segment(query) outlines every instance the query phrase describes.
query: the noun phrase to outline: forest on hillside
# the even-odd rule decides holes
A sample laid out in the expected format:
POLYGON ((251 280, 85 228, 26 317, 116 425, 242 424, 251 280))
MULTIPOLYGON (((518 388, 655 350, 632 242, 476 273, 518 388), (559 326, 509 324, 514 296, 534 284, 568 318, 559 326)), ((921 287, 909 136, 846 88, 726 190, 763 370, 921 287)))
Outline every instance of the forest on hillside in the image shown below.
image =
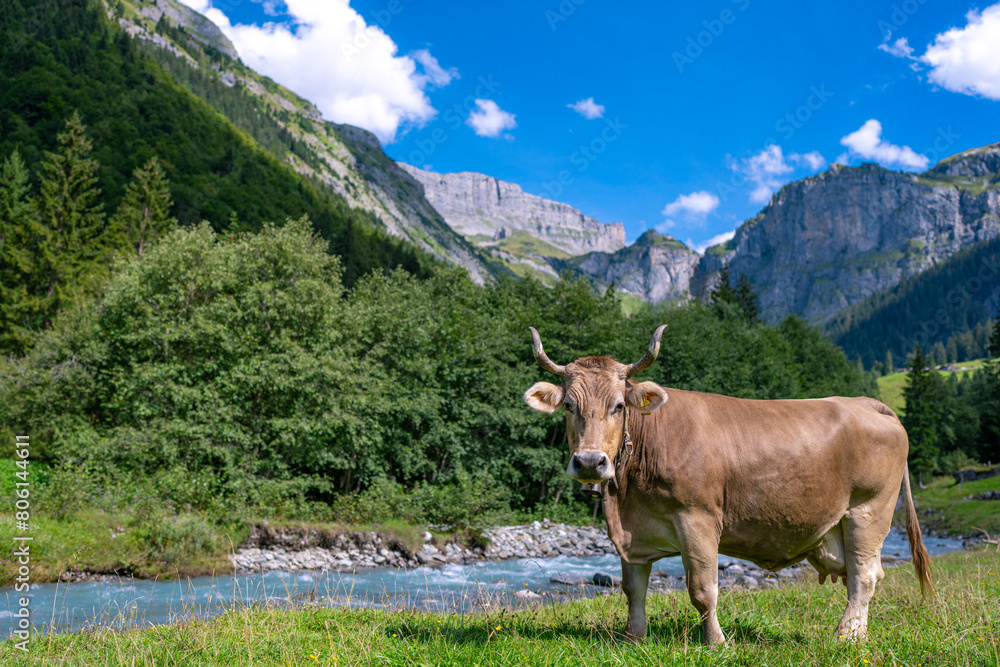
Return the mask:
POLYGON ((993 325, 991 318, 997 307, 997 279, 1000 275, 1000 236, 962 250, 946 260, 915 276, 905 279, 893 288, 874 295, 838 313, 823 329, 853 359, 860 358, 866 369, 878 365, 878 370, 887 373, 907 365, 906 360, 918 343, 935 365, 977 359, 987 356, 990 335, 993 325))
POLYGON ((217 231, 244 232, 259 229, 264 222, 308 215, 317 230, 344 259, 345 278, 349 283, 375 266, 402 266, 419 275, 435 261, 416 248, 376 230, 375 220, 369 213, 350 208, 342 199, 316 187, 276 159, 248 135, 177 82, 127 34, 111 23, 99 3, 89 0, 0 0, 0 107, 0 156, 5 158, 17 150, 32 178, 37 178, 47 153, 58 149, 58 137, 70 117, 77 112, 93 150, 99 189, 95 202, 108 212, 116 209, 134 172, 156 156, 170 185, 173 215, 181 225, 193 225, 208 219, 217 231))

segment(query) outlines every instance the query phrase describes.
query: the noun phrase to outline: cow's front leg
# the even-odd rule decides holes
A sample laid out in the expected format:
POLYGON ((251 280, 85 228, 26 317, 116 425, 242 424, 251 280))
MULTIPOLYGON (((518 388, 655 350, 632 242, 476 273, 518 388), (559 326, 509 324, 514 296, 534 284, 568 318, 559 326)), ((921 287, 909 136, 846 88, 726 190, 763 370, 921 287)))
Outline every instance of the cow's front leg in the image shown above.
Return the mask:
POLYGON ((626 634, 629 639, 638 640, 645 637, 647 629, 645 604, 648 585, 652 564, 631 564, 622 559, 622 571, 623 575, 622 586, 628 601, 628 620, 626 630, 626 634))
POLYGON ((708 644, 722 644, 726 641, 717 617, 716 611, 718 594, 718 535, 709 524, 699 529, 685 531, 685 547, 681 553, 686 576, 689 595, 693 605, 701 616, 704 642, 708 644))

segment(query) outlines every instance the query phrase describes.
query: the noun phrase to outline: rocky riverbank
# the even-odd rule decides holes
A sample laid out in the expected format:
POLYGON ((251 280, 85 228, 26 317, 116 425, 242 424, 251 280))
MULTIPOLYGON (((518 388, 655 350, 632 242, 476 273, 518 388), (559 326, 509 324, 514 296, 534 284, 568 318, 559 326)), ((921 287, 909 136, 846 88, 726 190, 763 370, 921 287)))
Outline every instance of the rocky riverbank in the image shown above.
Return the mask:
MULTIPOLYGON (((245 546, 238 549, 230 558, 237 573, 297 570, 306 569, 348 572, 366 569, 387 567, 408 568, 472 563, 477 561, 552 557, 560 555, 581 557, 614 554, 615 550, 605 531, 595 527, 581 527, 545 521, 525 525, 498 527, 484 531, 488 547, 471 547, 451 541, 443 541, 426 532, 418 549, 408 549, 396 539, 376 532, 343 532, 333 535, 302 529, 280 529, 256 528, 245 546)), ((746 562, 719 564, 719 587, 768 588, 804 576, 817 576, 812 567, 804 562, 773 574, 746 562)), ((569 587, 593 585, 611 588, 621 586, 619 577, 596 571, 592 577, 573 574, 554 574, 551 583, 569 587)), ((651 590, 660 592, 685 588, 684 577, 654 570, 650 583, 651 590)), ((890 565, 905 559, 884 555, 883 564, 890 565)), ((537 597, 531 591, 518 591, 519 597, 537 597)))
POLYGON ((229 557, 237 573, 306 569, 348 571, 381 567, 412 567, 467 563, 485 560, 503 560, 515 558, 545 558, 559 555, 578 556, 591 556, 616 553, 604 530, 593 527, 570 526, 545 520, 526 525, 499 527, 485 530, 482 534, 489 546, 471 546, 455 541, 444 541, 426 531, 418 548, 405 544, 399 539, 373 531, 347 531, 335 534, 296 528, 269 529, 266 525, 255 527, 247 543, 229 557))

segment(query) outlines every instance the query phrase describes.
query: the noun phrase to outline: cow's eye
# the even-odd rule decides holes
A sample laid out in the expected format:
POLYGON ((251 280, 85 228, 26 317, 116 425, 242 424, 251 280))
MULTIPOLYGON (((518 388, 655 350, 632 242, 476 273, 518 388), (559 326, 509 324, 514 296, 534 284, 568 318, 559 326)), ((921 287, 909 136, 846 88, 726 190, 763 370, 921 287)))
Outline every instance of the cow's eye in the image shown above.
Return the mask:
POLYGON ((616 413, 621 412, 624 408, 625 407, 623 402, 619 402, 615 407, 614 409, 614 413, 616 413))
POLYGON ((569 402, 565 402, 564 405, 566 411, 571 413, 575 412, 575 408, 576 406, 574 404, 569 402))

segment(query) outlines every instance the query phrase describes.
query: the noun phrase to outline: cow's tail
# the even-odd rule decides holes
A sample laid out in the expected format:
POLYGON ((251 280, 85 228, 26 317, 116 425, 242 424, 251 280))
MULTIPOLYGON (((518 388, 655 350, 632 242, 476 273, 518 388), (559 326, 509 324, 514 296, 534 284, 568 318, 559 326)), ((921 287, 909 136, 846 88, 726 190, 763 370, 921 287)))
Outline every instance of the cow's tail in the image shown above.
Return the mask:
POLYGON ((931 568, 930 557, 922 540, 922 535, 916 511, 913 502, 909 474, 908 465, 904 465, 903 485, 906 516, 906 531, 914 567, 920 583, 922 594, 926 597, 933 595, 933 587, 931 579, 931 568))

